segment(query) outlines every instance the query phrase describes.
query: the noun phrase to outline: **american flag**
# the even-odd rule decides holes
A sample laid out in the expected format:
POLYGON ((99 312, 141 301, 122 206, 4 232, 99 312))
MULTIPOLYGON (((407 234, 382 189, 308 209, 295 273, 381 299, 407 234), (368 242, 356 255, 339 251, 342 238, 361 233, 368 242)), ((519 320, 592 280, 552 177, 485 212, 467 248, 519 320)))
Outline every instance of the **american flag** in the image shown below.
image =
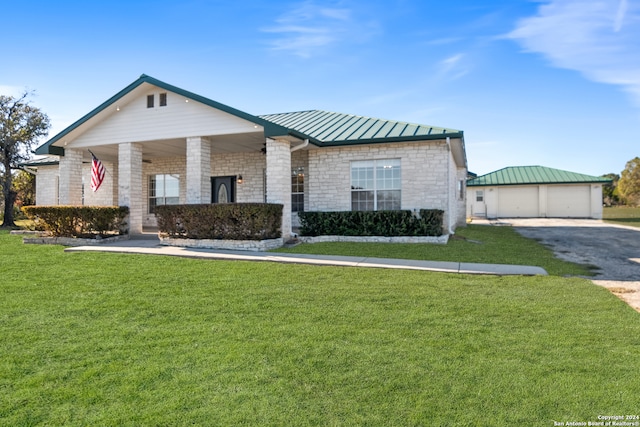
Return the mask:
POLYGON ((104 179, 105 175, 105 169, 101 161, 91 152, 92 157, 91 174, 91 188, 93 192, 97 191, 101 185, 104 179))

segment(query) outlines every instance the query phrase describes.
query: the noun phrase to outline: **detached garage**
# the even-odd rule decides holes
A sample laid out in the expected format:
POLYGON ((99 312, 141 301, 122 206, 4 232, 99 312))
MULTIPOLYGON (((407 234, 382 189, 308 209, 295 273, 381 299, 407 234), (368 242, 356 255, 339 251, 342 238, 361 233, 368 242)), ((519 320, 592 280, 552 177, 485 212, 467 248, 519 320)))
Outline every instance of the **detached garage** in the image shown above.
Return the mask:
POLYGON ((467 181, 467 217, 505 218, 528 217, 587 218, 602 219, 602 186, 611 183, 609 179, 539 166, 523 166, 521 167, 508 167, 467 181))

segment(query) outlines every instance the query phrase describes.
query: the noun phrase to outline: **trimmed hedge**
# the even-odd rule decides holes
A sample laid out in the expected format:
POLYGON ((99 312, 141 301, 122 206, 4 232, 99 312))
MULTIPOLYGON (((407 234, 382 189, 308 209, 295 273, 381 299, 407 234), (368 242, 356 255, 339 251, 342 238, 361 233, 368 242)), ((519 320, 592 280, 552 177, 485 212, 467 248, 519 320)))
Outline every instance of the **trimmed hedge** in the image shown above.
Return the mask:
POLYGON ((329 212, 298 212, 300 222, 300 234, 306 236, 336 235, 345 236, 439 236, 443 234, 443 217, 444 211, 440 210, 421 209, 418 217, 410 210, 394 211, 351 211, 329 212))
POLYGON ((247 203, 229 203, 227 204, 201 204, 156 206, 155 211, 160 232, 174 238, 205 239, 245 240, 261 240, 278 238, 282 236, 281 229, 283 204, 247 203))
POLYGON ((126 224, 125 219, 129 212, 129 207, 106 206, 25 206, 21 209, 34 223, 36 229, 45 231, 49 234, 56 237, 90 237, 126 234, 126 224))

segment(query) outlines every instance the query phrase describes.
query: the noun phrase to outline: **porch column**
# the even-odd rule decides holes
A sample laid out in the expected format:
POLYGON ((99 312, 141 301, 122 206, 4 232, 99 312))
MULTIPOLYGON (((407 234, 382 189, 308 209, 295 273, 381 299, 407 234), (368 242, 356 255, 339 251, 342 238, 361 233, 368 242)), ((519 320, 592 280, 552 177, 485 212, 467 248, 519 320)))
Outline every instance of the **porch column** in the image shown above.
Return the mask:
POLYGON ((290 143, 286 141, 279 141, 266 138, 266 174, 267 202, 272 203, 283 204, 282 233, 283 238, 288 239, 291 235, 291 158, 290 143))
POLYGON ((83 154, 82 150, 76 149, 65 149, 65 155, 60 157, 59 170, 59 205, 82 205, 82 164, 83 154))
POLYGON ((186 151, 187 155, 186 168, 186 203, 190 204, 211 203, 211 143, 203 137, 188 137, 186 143, 186 151))
POLYGON ((143 215, 142 186, 143 186, 142 163, 142 148, 141 144, 133 143, 123 143, 118 145, 118 202, 120 206, 129 206, 129 234, 142 234, 143 215))

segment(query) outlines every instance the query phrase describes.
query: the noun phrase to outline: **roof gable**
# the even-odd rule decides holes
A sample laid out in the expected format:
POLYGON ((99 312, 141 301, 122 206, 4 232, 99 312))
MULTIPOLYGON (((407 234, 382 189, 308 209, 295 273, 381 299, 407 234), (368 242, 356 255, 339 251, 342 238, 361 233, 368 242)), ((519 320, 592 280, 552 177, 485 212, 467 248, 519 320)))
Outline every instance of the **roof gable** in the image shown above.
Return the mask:
POLYGON ((483 175, 467 181, 467 186, 489 186, 512 185, 541 184, 567 184, 590 183, 598 183, 605 184, 611 182, 609 179, 600 177, 572 172, 540 166, 522 166, 518 167, 507 167, 491 173, 483 175))
POLYGON ((276 136, 287 135, 287 129, 273 123, 212 100, 161 81, 149 76, 142 74, 138 79, 104 102, 42 145, 36 149, 35 154, 40 155, 46 155, 50 154, 59 155, 64 155, 64 148, 54 145, 64 140, 65 138, 74 137, 83 132, 81 128, 91 120, 99 120, 104 118, 112 113, 108 110, 117 108, 118 102, 133 94, 136 89, 145 84, 151 85, 182 96, 188 98, 263 127, 266 136, 276 136))

